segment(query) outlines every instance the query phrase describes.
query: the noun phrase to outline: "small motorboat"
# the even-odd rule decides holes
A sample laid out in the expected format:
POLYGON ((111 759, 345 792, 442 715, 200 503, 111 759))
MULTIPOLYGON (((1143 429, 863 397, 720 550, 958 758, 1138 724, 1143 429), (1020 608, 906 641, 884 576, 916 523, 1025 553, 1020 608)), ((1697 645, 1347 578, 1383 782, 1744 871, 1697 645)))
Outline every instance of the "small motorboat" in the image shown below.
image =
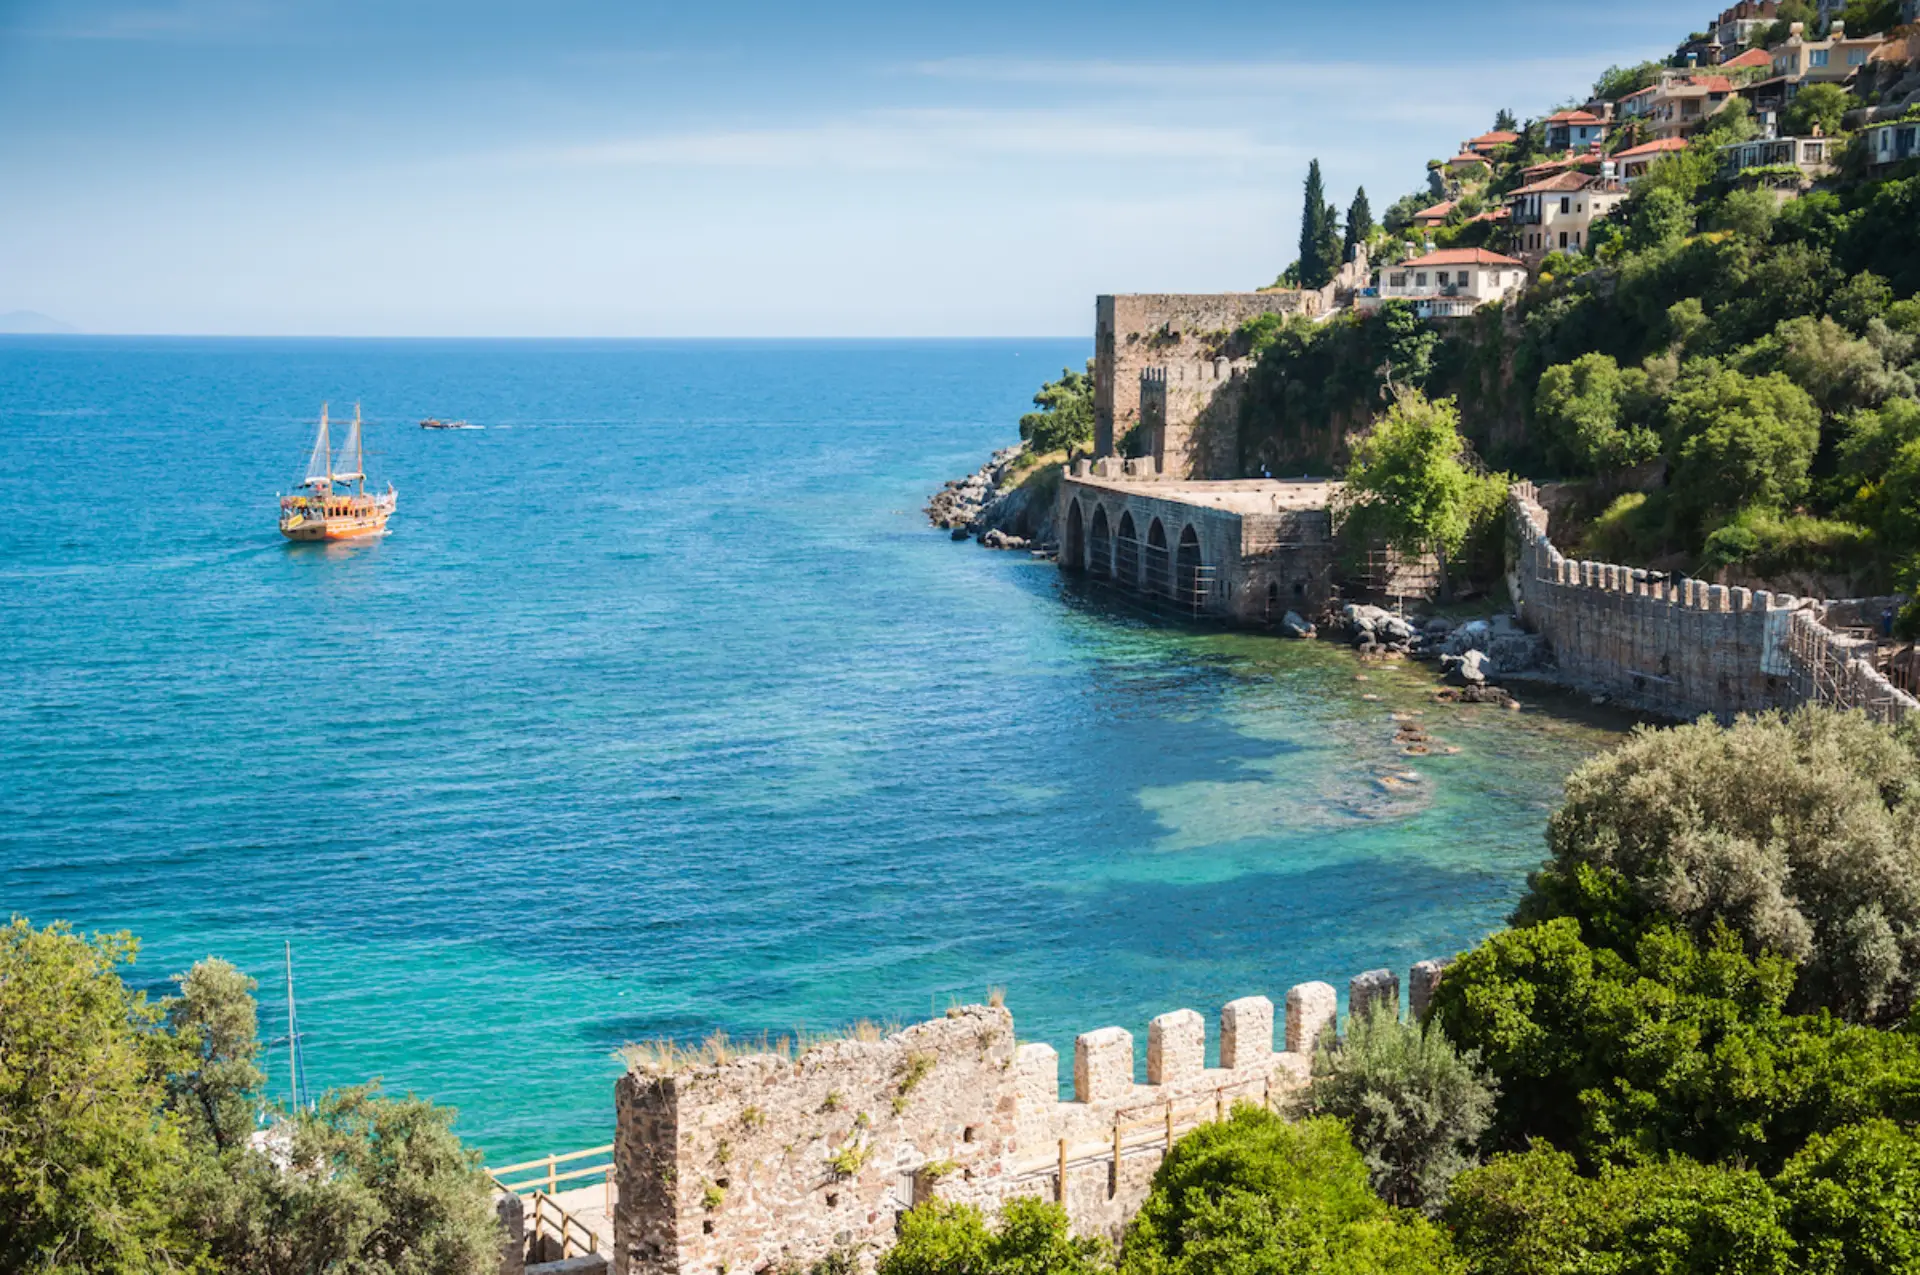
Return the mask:
POLYGON ((444 421, 438 418, 427 418, 420 422, 421 428, 435 430, 473 430, 484 429, 484 426, 475 425, 465 420, 444 421))

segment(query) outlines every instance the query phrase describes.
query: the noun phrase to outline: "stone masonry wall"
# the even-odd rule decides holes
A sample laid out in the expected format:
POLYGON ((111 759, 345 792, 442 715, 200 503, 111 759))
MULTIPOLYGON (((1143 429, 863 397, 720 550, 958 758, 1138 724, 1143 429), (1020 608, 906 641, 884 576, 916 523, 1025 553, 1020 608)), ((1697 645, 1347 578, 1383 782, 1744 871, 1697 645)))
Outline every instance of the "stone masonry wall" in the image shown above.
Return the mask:
MULTIPOLYGON (((1216 367, 1225 337, 1247 320, 1266 314, 1317 316, 1326 302, 1318 293, 1285 290, 1259 293, 1102 295, 1096 300, 1095 401, 1095 455, 1113 456, 1116 442, 1140 421, 1141 373, 1150 368, 1168 369, 1172 379, 1165 421, 1178 434, 1174 439, 1175 461, 1168 471, 1196 477, 1227 477, 1225 470, 1188 467, 1192 456, 1191 427, 1204 415, 1218 390, 1233 384, 1231 369, 1216 367)), ((1205 465, 1219 465, 1220 458, 1202 455, 1205 465)))
POLYGON ((1245 513, 1197 498, 1195 485, 1150 476, 1151 460, 1128 462, 1138 473, 1123 475, 1117 458, 1090 462, 1082 461, 1061 482, 1053 525, 1060 530, 1060 563, 1135 592, 1176 598, 1171 571, 1157 572, 1146 547, 1154 521, 1164 529, 1171 562, 1188 527, 1194 531, 1209 579, 1200 612, 1246 625, 1277 622, 1287 609, 1315 615, 1331 598, 1335 564, 1332 517, 1326 503, 1337 483, 1276 484, 1272 479, 1210 485, 1223 488, 1256 483, 1267 488, 1294 487, 1312 507, 1275 507, 1271 512, 1245 513), (1130 514, 1138 547, 1130 565, 1120 546, 1123 517, 1130 514))
POLYGON ((1858 649, 1871 646, 1831 632, 1823 622, 1829 603, 1687 579, 1657 579, 1643 569, 1566 559, 1548 538, 1546 514, 1531 483, 1514 485, 1508 508, 1516 544, 1510 583, 1523 622, 1549 640, 1560 683, 1582 690, 1607 694, 1633 708, 1683 720, 1707 713, 1725 720, 1736 714, 1812 701, 1865 709, 1886 719, 1913 711, 1912 700, 1886 684, 1858 649))
MULTIPOLYGON (((1064 1203, 1076 1232, 1117 1238, 1142 1201, 1170 1142, 1243 1101, 1279 1106, 1305 1083, 1316 1041, 1336 1026, 1338 995, 1327 983, 1293 987, 1280 1007, 1261 995, 1234 1000, 1219 1012, 1217 1052, 1209 1066, 1206 1020, 1188 1008, 1161 1015, 1148 1024, 1141 1084, 1134 1035, 1116 1026, 1078 1036, 1071 1065, 1072 1100, 1061 1100, 1062 1060, 1050 1045, 1016 1045, 1012 1016, 1003 1008, 972 1005, 881 1039, 835 1041, 792 1058, 763 1053, 657 1075, 632 1070, 617 1083, 615 1271, 623 1275, 726 1275, 808 1265, 836 1251, 856 1250, 864 1268, 893 1241, 900 1213, 933 1196, 992 1209, 1009 1199, 1033 1195, 1064 1203)), ((1378 969, 1351 980, 1349 1009, 1401 1002, 1398 976, 1378 969)), ((1411 1007, 1421 1013, 1441 973, 1439 962, 1421 962, 1409 975, 1411 1007)))

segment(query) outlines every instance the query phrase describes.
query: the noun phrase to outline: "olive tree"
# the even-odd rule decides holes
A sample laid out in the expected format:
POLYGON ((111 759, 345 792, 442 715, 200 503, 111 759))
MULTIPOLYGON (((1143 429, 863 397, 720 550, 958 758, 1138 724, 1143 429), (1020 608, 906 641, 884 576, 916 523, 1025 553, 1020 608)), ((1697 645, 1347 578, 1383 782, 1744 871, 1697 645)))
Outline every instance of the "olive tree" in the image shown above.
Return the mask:
POLYGON ((1549 861, 1533 878, 1516 920, 1575 915, 1595 934, 1625 937, 1669 917, 1701 940, 1726 925, 1755 953, 1775 952, 1800 962, 1796 1007, 1825 1007, 1851 1022, 1894 1021, 1911 1010, 1920 973, 1920 732, 1897 731, 1855 715, 1810 708, 1743 718, 1724 728, 1708 720, 1669 729, 1637 731, 1625 745, 1583 764, 1567 780, 1565 802, 1548 820, 1549 861))
POLYGON ((1312 1078, 1300 1101, 1307 1114, 1333 1116, 1344 1120, 1367 1166, 1374 1190, 1389 1204, 1438 1213, 1451 1179, 1477 1161, 1477 1149, 1492 1120, 1497 1087, 1480 1066, 1477 1054, 1456 1052, 1438 1023, 1402 1023, 1392 1007, 1378 1005, 1341 1040, 1323 1043, 1312 1064, 1312 1078))

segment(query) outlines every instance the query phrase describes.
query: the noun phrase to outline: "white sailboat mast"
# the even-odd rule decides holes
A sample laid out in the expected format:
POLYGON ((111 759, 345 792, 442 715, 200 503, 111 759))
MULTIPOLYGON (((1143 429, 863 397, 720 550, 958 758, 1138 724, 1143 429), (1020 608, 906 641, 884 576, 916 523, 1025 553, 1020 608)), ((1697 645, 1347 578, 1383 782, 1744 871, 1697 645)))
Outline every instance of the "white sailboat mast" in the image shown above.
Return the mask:
POLYGON ((354 415, 347 438, 340 450, 338 461, 331 476, 335 482, 364 481, 362 426, 360 405, 356 402, 354 415))

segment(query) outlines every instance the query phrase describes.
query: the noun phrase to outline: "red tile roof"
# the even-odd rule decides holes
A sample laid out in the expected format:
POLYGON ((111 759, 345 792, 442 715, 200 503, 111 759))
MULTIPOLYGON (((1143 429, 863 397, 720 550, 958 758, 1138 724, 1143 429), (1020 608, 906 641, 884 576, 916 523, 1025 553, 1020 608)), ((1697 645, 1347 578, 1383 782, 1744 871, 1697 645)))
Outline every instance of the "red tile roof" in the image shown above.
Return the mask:
POLYGON ((1765 49, 1755 48, 1721 64, 1721 70, 1757 68, 1766 68, 1772 66, 1771 57, 1765 49))
POLYGON ((1513 132, 1501 130, 1495 130, 1470 139, 1469 145, 1476 147, 1484 146, 1493 147, 1512 144, 1520 140, 1519 135, 1513 132))
POLYGON ((1615 154, 1613 158, 1617 161, 1654 155, 1687 149, 1688 141, 1680 138, 1665 138, 1633 147, 1615 154))
POLYGON ((1480 155, 1468 152, 1464 152, 1446 161, 1449 166, 1468 164, 1473 164, 1487 167, 1491 167, 1488 160, 1480 155))
POLYGON ((1548 123, 1591 124, 1597 124, 1602 122, 1599 118, 1584 110, 1565 110, 1554 113, 1548 117, 1548 123))
POLYGON ((1444 201, 1414 213, 1414 219, 1419 220, 1424 218, 1443 219, 1452 212, 1455 206, 1455 201, 1444 201))
POLYGON ((1578 191, 1599 180, 1587 174, 1575 172, 1562 172, 1555 175, 1511 191, 1510 196, 1544 193, 1557 193, 1578 191))
POLYGON ((1511 220, 1512 210, 1505 205, 1497 209, 1480 213, 1469 219, 1469 224, 1511 220))
POLYGON ((1444 249, 1400 263, 1395 268, 1422 266, 1479 265, 1523 268, 1524 262, 1480 248, 1466 249, 1444 249))

